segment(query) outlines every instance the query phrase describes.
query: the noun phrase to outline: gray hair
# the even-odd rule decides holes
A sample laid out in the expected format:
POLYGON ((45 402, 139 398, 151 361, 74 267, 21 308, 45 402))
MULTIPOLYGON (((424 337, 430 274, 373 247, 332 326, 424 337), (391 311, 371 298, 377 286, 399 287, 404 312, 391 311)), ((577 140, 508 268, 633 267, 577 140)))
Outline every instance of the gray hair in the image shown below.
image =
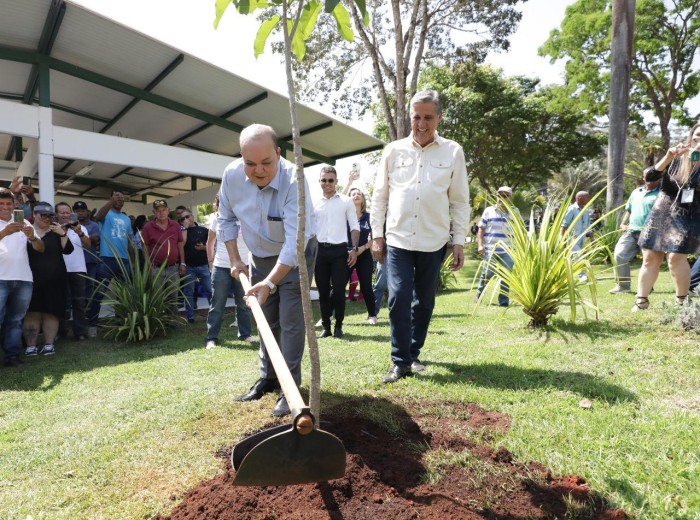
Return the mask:
POLYGON ((430 102, 436 104, 436 110, 437 114, 442 114, 442 105, 440 95, 437 91, 433 90, 424 90, 416 92, 410 100, 409 107, 411 107, 415 104, 420 103, 425 103, 430 102))
POLYGON ((274 129, 268 125, 256 124, 251 124, 243 129, 240 134, 239 141, 239 145, 242 150, 249 141, 251 141, 266 138, 270 139, 275 147, 277 147, 277 135, 274 129))

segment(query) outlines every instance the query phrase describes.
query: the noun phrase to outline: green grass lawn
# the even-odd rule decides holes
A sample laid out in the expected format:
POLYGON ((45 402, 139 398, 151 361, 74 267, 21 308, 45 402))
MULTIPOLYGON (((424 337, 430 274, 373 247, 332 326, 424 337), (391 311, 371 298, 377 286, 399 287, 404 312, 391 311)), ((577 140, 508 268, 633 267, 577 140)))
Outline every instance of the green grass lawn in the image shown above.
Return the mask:
MULTIPOLYGON (((633 295, 608 295, 612 280, 599 281, 602 311, 600 321, 567 322, 568 310, 564 307, 545 331, 528 330, 528 317, 517 307, 479 306, 475 315, 471 282, 476 263, 470 262, 459 278, 459 287, 440 295, 422 358, 429 368, 422 375, 388 386, 379 384, 390 364, 387 310, 382 308, 379 327, 366 325, 364 303, 349 303, 344 340, 328 338, 320 342, 325 407, 359 395, 380 396, 400 404, 406 399, 442 399, 470 402, 511 416, 512 429, 496 439, 520 461, 536 460, 559 474, 578 473, 614 505, 632 512, 640 519, 700 518, 700 337, 659 323, 659 302, 673 300, 669 273, 662 273, 648 312, 631 314, 633 295), (578 406, 582 398, 592 401, 591 409, 578 406)), ((268 423, 276 396, 270 395, 255 403, 235 404, 231 398, 245 391, 257 377, 257 346, 237 341, 228 316, 222 330, 223 348, 204 350, 204 318, 166 338, 143 345, 117 345, 106 341, 60 342, 55 356, 30 358, 19 369, 0 369, 0 517, 9 519, 76 518, 135 519, 168 512, 186 490, 223 469, 217 451, 233 444, 246 432, 268 423)))

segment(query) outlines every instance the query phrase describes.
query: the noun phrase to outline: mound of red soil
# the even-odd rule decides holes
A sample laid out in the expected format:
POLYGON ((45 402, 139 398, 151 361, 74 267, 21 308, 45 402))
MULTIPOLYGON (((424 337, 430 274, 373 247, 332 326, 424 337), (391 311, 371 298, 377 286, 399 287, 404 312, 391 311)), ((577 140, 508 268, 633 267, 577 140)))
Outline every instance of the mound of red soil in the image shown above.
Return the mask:
POLYGON ((508 418, 501 414, 486 411, 473 404, 447 403, 421 403, 421 411, 409 416, 406 411, 384 401, 375 403, 385 407, 396 428, 392 431, 352 411, 368 405, 367 399, 324 414, 322 428, 340 438, 348 454, 345 478, 322 483, 282 487, 242 487, 231 485, 235 474, 230 464, 230 449, 226 450, 226 471, 189 491, 168 517, 155 518, 216 520, 331 519, 355 520, 452 519, 472 519, 581 518, 619 520, 628 518, 624 511, 608 509, 601 498, 593 492, 580 476, 555 477, 545 468, 535 463, 524 464, 516 462, 505 448, 493 449, 486 444, 494 430, 509 428, 508 418))

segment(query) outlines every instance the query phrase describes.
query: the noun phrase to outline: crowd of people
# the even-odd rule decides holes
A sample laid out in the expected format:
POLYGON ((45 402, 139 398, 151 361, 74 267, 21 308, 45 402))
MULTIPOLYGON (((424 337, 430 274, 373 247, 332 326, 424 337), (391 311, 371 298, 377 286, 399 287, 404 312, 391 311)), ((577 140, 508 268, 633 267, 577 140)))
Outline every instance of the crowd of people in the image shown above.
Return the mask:
MULTIPOLYGON (((3 363, 10 366, 18 364, 23 345, 26 356, 55 353, 55 337, 69 335, 65 323, 70 308, 73 336, 77 341, 96 336, 104 287, 136 261, 165 273, 159 279, 182 283, 186 320, 194 323, 197 295, 201 292, 209 301, 204 346, 209 349, 217 347, 227 298, 234 296, 239 340, 254 342, 251 317, 245 297, 256 296, 296 384, 301 384, 301 368, 306 334, 301 299, 299 269, 306 269, 317 285, 320 307, 320 338, 343 338, 347 283, 358 281, 369 324, 374 326, 387 288, 392 366, 382 381, 389 384, 426 369, 421 359, 433 311, 440 270, 450 250, 453 271, 462 268, 470 215, 468 178, 462 146, 437 134, 442 112, 440 97, 436 91, 420 91, 410 101, 411 134, 386 146, 375 177, 370 212, 364 192, 352 184, 360 177, 354 169, 343 192, 339 194, 337 171, 331 166, 323 167, 319 176, 320 195, 311 198, 307 181, 298 188, 306 191, 305 258, 300 266, 297 259, 297 181, 295 165, 282 157, 273 128, 253 123, 240 133, 241 156, 226 168, 214 203, 215 213, 206 226, 198 224, 190 209, 179 206, 172 215, 165 199, 152 202, 153 219, 142 216, 130 219, 123 211, 124 195, 116 190, 103 206, 91 212, 85 202, 49 204, 35 200, 33 190, 18 179, 0 193, 0 318, 3 328, 3 363), (251 278, 252 287, 246 292, 240 282, 242 272, 251 278), (45 343, 37 344, 41 332, 45 343)), ((686 142, 671 148, 659 163, 645 171, 645 184, 631 194, 621 226, 624 232, 616 248, 617 285, 610 293, 631 293, 629 261, 641 250, 643 258, 634 310, 645 310, 664 255, 667 251, 678 303, 686 301, 692 276, 686 255, 700 251, 700 220, 695 218, 700 200, 693 197, 700 180, 700 125, 694 126, 686 142)), ((498 188, 496 205, 487 207, 471 231, 486 262, 476 291, 479 300, 497 262, 510 269, 513 263, 507 252, 510 213, 505 209, 514 192, 508 185, 498 188)), ((584 209, 591 196, 580 191, 564 216, 561 234, 581 244, 591 230, 591 216, 584 209)), ((259 352, 259 379, 237 401, 252 401, 281 388, 262 339, 259 352)), ((284 394, 280 393, 272 412, 276 417, 290 413, 284 394)), ((509 306, 508 287, 502 284, 497 302, 509 306)), ((178 294, 172 293, 173 311, 178 309, 178 294)))

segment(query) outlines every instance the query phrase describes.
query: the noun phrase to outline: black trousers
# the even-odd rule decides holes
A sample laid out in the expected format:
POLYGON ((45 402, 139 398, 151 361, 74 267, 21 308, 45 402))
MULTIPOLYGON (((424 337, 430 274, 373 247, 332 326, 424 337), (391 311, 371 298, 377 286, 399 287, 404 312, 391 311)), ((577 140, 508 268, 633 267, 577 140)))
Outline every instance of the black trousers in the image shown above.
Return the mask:
MULTIPOLYGON (((374 267, 374 263, 370 251, 368 250, 357 256, 357 261, 354 267, 357 273, 361 291, 368 313, 368 317, 372 317, 377 315, 375 298, 373 293, 372 278, 374 267)), ((351 270, 349 270, 348 279, 350 278, 351 270)))
POLYGON ((325 329, 330 328, 331 315, 335 314, 336 326, 342 326, 345 310, 345 288, 348 278, 348 268, 347 264, 348 254, 346 244, 330 245, 319 244, 314 274, 319 296, 322 324, 325 329))

